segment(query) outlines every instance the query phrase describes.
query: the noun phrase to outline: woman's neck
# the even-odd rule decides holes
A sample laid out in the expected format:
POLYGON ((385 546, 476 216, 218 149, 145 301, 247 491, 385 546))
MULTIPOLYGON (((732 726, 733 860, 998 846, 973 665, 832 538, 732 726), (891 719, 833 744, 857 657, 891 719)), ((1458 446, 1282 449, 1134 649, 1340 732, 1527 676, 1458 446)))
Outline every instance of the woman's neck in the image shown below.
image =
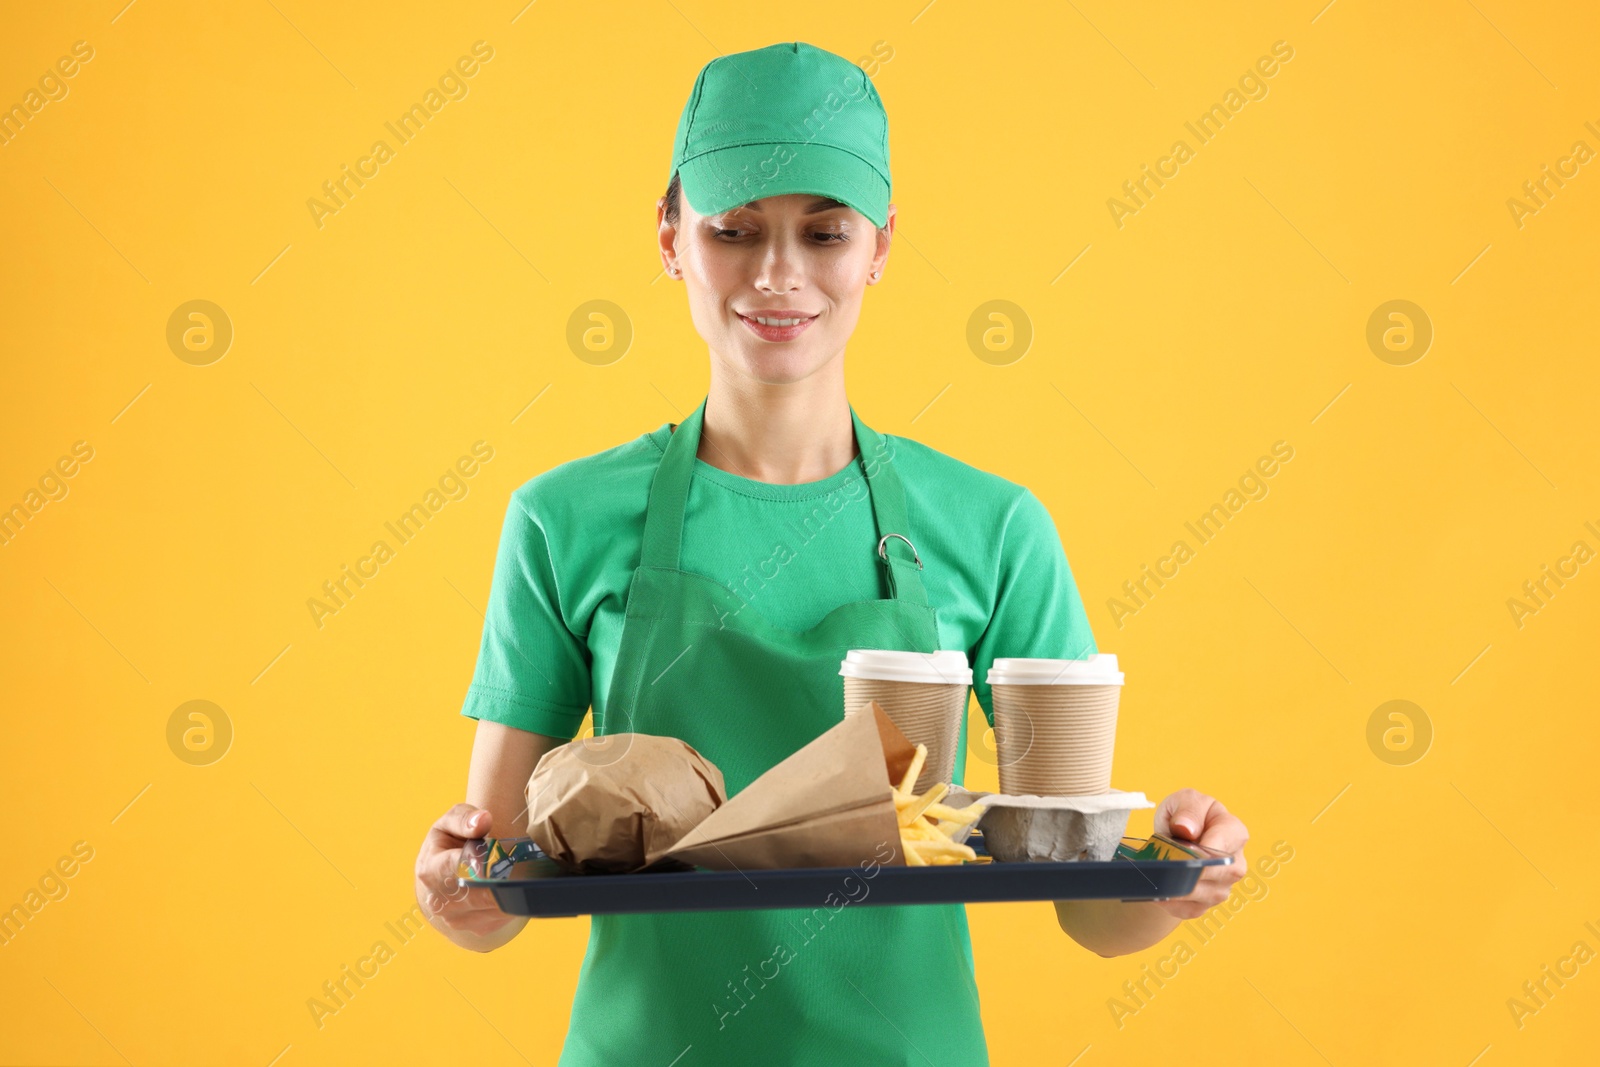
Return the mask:
POLYGON ((713 373, 703 418, 698 457, 711 465, 752 480, 776 484, 797 484, 825 479, 846 467, 858 452, 842 373, 830 373, 825 369, 803 381, 774 385, 713 373))

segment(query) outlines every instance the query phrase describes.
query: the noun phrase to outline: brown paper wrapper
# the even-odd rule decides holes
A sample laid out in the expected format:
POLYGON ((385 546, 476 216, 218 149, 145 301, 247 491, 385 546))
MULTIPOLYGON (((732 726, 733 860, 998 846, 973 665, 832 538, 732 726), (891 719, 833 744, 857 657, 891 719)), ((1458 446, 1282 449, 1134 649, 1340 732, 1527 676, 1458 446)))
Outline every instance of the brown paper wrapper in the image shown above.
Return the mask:
POLYGON ((861 713, 851 715, 761 775, 652 860, 665 857, 716 870, 812 866, 855 866, 873 859, 892 865, 905 864, 890 787, 898 784, 914 755, 914 748, 877 702, 869 702, 861 713), (891 859, 882 859, 884 846, 892 850, 891 859))
POLYGON ((616 873, 636 871, 654 862, 665 849, 719 807, 727 799, 722 772, 679 738, 623 733, 575 741, 551 750, 540 759, 525 789, 529 805, 528 835, 546 854, 566 868, 581 873, 616 873))

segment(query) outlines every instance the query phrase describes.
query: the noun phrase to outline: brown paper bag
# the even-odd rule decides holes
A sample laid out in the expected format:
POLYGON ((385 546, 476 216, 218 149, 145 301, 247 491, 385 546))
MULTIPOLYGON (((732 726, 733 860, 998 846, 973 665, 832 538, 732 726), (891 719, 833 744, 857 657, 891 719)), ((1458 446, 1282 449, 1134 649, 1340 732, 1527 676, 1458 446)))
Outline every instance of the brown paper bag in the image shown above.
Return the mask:
POLYGON ((647 865, 651 853, 659 854, 726 800, 722 772, 680 738, 624 733, 587 738, 554 748, 541 758, 526 787, 529 815, 528 834, 545 853, 568 869, 580 873, 615 873, 636 871, 647 865))
POLYGON ((854 866, 870 861, 903 866, 898 824, 890 790, 904 776, 915 750, 876 701, 859 710, 761 775, 659 855, 717 870, 815 866, 854 866), (892 857, 885 861, 883 849, 892 850, 892 857))

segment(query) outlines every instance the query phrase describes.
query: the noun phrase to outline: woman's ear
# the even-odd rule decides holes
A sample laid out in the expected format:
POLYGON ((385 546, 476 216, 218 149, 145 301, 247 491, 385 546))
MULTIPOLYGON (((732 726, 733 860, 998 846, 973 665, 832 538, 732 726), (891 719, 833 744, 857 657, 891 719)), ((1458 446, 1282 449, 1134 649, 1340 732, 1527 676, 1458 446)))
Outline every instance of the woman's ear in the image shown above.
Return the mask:
POLYGON ((663 270, 669 277, 682 278, 681 268, 678 266, 676 246, 677 229, 666 220, 667 199, 664 195, 657 200, 658 230, 658 244, 663 263, 663 270))
POLYGON ((870 267, 868 284, 876 284, 880 279, 885 268, 891 244, 892 234, 895 226, 896 206, 891 202, 887 208, 885 226, 875 229, 876 244, 874 257, 870 267))

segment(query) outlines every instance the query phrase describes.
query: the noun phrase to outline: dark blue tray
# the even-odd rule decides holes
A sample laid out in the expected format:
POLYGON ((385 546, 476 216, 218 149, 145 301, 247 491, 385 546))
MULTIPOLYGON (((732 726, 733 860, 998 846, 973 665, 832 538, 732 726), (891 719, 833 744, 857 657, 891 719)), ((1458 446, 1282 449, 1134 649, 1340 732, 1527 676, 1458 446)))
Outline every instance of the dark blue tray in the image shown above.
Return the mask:
MULTIPOLYGON (((541 917, 569 917, 578 915, 805 907, 820 906, 831 894, 869 905, 893 905, 1083 899, 1158 900, 1184 896, 1193 890, 1204 867, 1232 864, 1232 856, 1202 855, 1202 847, 1157 835, 1150 838, 1123 837, 1112 860, 1102 861, 973 864, 920 867, 878 865, 865 870, 850 867, 769 869, 738 871, 685 870, 583 875, 569 873, 547 857, 527 837, 468 841, 458 873, 458 885, 490 887, 500 908, 508 914, 541 917)), ((984 856, 981 832, 974 832, 966 842, 984 856)))

